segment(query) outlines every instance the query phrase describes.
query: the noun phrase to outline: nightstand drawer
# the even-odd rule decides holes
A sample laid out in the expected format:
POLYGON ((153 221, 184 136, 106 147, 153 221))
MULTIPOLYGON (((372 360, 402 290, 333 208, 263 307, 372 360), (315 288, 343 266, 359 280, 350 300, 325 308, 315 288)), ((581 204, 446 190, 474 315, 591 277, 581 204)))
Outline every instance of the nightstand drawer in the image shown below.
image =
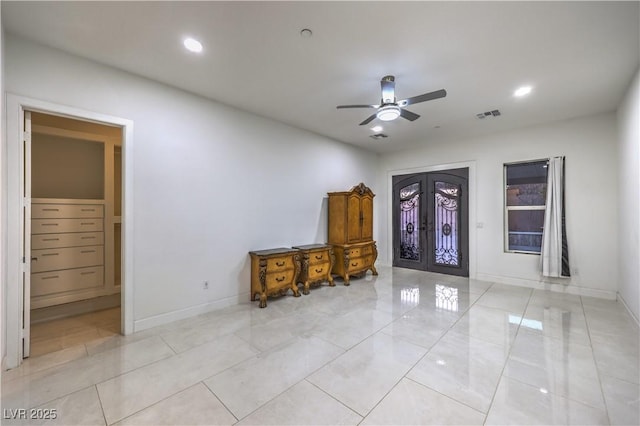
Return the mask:
POLYGON ((284 257, 279 257, 267 259, 267 271, 268 273, 287 270, 288 269, 294 269, 294 264, 292 256, 282 256, 284 257))
POLYGON ((324 263, 322 264, 310 264, 308 267, 308 280, 313 281, 319 279, 325 279, 330 269, 330 263, 324 263))
POLYGON ((313 252, 309 254, 309 263, 310 265, 321 264, 329 264, 331 260, 330 261, 330 256, 328 250, 320 252, 313 252))
POLYGON ((277 289, 283 287, 290 287, 294 277, 295 271, 291 269, 282 271, 267 273, 266 280, 266 284, 268 289, 277 289))

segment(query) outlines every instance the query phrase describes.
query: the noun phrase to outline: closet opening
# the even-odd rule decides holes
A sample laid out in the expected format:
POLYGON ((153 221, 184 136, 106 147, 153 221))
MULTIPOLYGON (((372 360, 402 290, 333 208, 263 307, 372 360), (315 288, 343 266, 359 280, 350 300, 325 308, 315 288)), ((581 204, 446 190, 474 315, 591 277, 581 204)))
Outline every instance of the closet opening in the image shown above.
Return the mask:
POLYGON ((30 253, 30 274, 25 279, 25 315, 25 322, 29 327, 29 338, 23 342, 23 357, 34 357, 80 345, 89 345, 121 333, 122 242, 122 128, 78 119, 25 110, 25 131, 30 134, 30 152, 25 152, 25 198, 31 201, 25 212, 25 241, 26 253, 30 253))

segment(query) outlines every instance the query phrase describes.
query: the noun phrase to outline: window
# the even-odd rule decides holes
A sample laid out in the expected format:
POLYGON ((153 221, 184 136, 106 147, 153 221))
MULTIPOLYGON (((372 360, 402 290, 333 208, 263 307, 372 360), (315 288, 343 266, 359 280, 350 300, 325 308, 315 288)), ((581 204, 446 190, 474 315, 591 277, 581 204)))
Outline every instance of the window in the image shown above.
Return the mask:
POLYGON ((545 210, 547 183, 547 175, 548 159, 528 162, 505 164, 504 168, 505 184, 505 252, 540 253, 541 249, 545 210))

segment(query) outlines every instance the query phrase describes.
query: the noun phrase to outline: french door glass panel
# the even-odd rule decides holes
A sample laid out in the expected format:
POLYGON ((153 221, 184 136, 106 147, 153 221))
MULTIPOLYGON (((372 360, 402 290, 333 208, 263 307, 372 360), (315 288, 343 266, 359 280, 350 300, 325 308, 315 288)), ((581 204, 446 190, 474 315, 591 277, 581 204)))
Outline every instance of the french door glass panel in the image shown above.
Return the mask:
POLYGON ((435 224, 434 229, 435 235, 433 255, 435 265, 459 266, 460 262, 459 233, 459 201, 460 189, 459 185, 440 181, 435 181, 434 202, 435 209, 434 214, 435 224))
POLYGON ((400 189, 400 258, 404 260, 420 261, 421 251, 419 234, 420 228, 420 187, 419 181, 400 189))

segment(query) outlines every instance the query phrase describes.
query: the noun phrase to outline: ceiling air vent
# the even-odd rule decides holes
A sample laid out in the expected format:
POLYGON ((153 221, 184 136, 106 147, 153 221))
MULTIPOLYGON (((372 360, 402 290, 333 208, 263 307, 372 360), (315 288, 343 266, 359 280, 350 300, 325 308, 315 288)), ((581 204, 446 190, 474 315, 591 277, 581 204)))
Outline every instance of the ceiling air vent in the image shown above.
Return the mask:
POLYGON ((482 113, 476 114, 476 118, 480 119, 484 119, 488 117, 497 117, 501 115, 501 113, 500 111, 496 109, 496 110, 489 111, 482 113))
POLYGON ((377 140, 387 138, 388 136, 388 135, 381 133, 376 134, 370 135, 370 137, 377 140))

